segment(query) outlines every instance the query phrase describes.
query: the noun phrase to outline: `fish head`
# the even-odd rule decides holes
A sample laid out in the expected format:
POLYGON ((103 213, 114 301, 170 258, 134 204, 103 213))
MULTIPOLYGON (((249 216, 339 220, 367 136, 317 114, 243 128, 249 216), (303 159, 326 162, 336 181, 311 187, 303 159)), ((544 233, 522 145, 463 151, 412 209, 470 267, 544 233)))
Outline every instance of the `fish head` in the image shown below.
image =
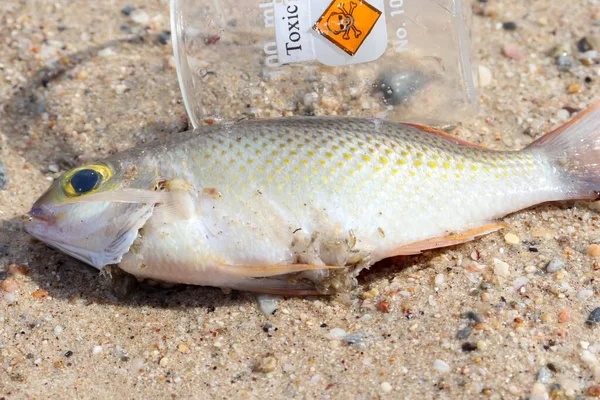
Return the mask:
POLYGON ((143 185, 143 181, 132 176, 131 169, 123 168, 121 163, 98 162, 74 168, 60 176, 34 204, 29 212, 24 217, 25 231, 48 245, 99 269, 107 265, 118 263, 137 237, 139 230, 151 216, 154 204, 136 201, 128 202, 123 200, 123 188, 143 185))

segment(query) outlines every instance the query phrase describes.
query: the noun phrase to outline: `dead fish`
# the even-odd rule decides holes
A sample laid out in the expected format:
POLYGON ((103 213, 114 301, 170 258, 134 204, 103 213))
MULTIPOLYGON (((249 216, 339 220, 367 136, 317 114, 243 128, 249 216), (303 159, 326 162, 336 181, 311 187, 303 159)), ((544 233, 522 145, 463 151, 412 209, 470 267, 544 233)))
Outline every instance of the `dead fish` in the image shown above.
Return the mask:
POLYGON ((32 236, 99 269, 112 264, 140 278, 261 292, 306 295, 347 290, 347 283, 361 270, 386 257, 415 254, 426 250, 466 242, 505 226, 497 220, 506 214, 544 202, 572 199, 597 199, 600 188, 600 102, 567 124, 519 151, 492 151, 423 126, 394 123, 373 119, 337 118, 288 118, 208 126, 114 155, 106 159, 72 169, 59 177, 34 205, 26 217, 25 228, 32 236))

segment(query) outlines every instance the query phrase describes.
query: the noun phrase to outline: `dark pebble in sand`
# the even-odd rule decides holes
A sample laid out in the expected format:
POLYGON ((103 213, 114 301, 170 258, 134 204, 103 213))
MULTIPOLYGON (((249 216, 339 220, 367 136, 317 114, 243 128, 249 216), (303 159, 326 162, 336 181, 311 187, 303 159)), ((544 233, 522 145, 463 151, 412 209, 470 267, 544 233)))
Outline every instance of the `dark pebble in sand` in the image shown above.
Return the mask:
POLYGON ((423 86, 425 82, 425 76, 420 71, 410 70, 396 70, 386 72, 381 75, 376 86, 376 90, 381 91, 387 102, 393 105, 401 104, 408 100, 409 97, 423 86))
POLYGON ((171 39, 171 32, 168 30, 163 30, 157 37, 158 42, 161 44, 165 45, 169 43, 171 39))
POLYGON ((600 324, 600 307, 594 309, 589 315, 586 321, 586 324, 590 326, 595 326, 599 324, 600 324))
POLYGON ((482 323, 483 321, 483 319, 478 313, 471 311, 468 312, 462 315, 462 317, 473 321, 477 323, 482 323))
POLYGON ((586 37, 584 37, 577 42, 577 47, 580 52, 584 53, 588 51, 593 50, 593 46, 586 37))
POLYGON ((513 31, 517 29, 517 24, 514 22, 510 21, 508 22, 504 22, 502 25, 503 29, 509 31, 513 31))
POLYGON ((273 325, 270 323, 265 323, 262 328, 264 332, 269 332, 269 330, 273 328, 273 325))
POLYGON ((69 350, 70 351, 65 352, 64 356, 67 357, 67 358, 72 356, 73 354, 73 352, 69 350))
POLYGON ((6 187, 8 183, 8 179, 6 171, 1 161, 0 162, 0 190, 4 190, 6 187))
POLYGON ((477 350, 477 344, 469 342, 464 342, 461 347, 463 352, 471 352, 477 350))
POLYGON ((472 331, 472 327, 470 326, 466 326, 466 327, 461 329, 457 332, 456 337, 459 340, 464 340, 468 338, 471 335, 472 331))
POLYGON ((132 6, 128 5, 123 8, 122 8, 120 12, 124 15, 127 16, 131 15, 131 14, 133 11, 134 10, 132 6))

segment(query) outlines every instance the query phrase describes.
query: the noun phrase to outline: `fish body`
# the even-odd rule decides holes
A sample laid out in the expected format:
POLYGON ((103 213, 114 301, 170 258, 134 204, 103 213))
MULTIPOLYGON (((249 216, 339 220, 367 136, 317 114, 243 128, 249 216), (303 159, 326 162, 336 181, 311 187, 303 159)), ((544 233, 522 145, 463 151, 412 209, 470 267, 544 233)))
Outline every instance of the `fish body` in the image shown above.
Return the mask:
MULTIPOLYGON (((599 190, 598 167, 600 114, 597 105, 577 121, 520 151, 493 151, 475 146, 427 128, 372 119, 332 118, 289 118, 206 127, 112 156, 100 163, 110 168, 112 176, 91 194, 84 193, 62 202, 47 194, 34 205, 33 214, 52 216, 79 213, 77 206, 100 225, 105 211, 113 208, 109 232, 87 234, 86 248, 93 249, 96 240, 111 248, 110 258, 97 249, 79 258, 99 268, 112 263, 137 276, 174 282, 270 292, 309 293, 314 286, 339 272, 337 267, 344 267, 350 276, 384 258, 467 241, 475 236, 501 227, 493 221, 507 214, 543 202, 596 196, 594 190, 599 190)), ((28 227, 32 234, 52 245, 59 232, 35 222, 28 227)), ((77 226, 86 224, 85 218, 69 223, 70 231, 77 232, 77 226)))

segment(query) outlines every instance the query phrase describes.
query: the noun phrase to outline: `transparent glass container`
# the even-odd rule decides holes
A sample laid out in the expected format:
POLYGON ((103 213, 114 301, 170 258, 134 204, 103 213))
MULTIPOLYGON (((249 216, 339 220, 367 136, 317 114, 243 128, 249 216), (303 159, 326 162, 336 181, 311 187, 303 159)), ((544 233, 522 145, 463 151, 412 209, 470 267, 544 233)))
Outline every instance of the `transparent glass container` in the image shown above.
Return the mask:
POLYGON ((171 18, 174 51, 179 81, 188 115, 194 126, 222 121, 235 121, 248 118, 268 118, 297 115, 324 115, 373 116, 391 120, 430 123, 452 123, 474 114, 477 108, 477 78, 471 39, 471 19, 470 2, 461 0, 220 0, 171 0, 171 18))

